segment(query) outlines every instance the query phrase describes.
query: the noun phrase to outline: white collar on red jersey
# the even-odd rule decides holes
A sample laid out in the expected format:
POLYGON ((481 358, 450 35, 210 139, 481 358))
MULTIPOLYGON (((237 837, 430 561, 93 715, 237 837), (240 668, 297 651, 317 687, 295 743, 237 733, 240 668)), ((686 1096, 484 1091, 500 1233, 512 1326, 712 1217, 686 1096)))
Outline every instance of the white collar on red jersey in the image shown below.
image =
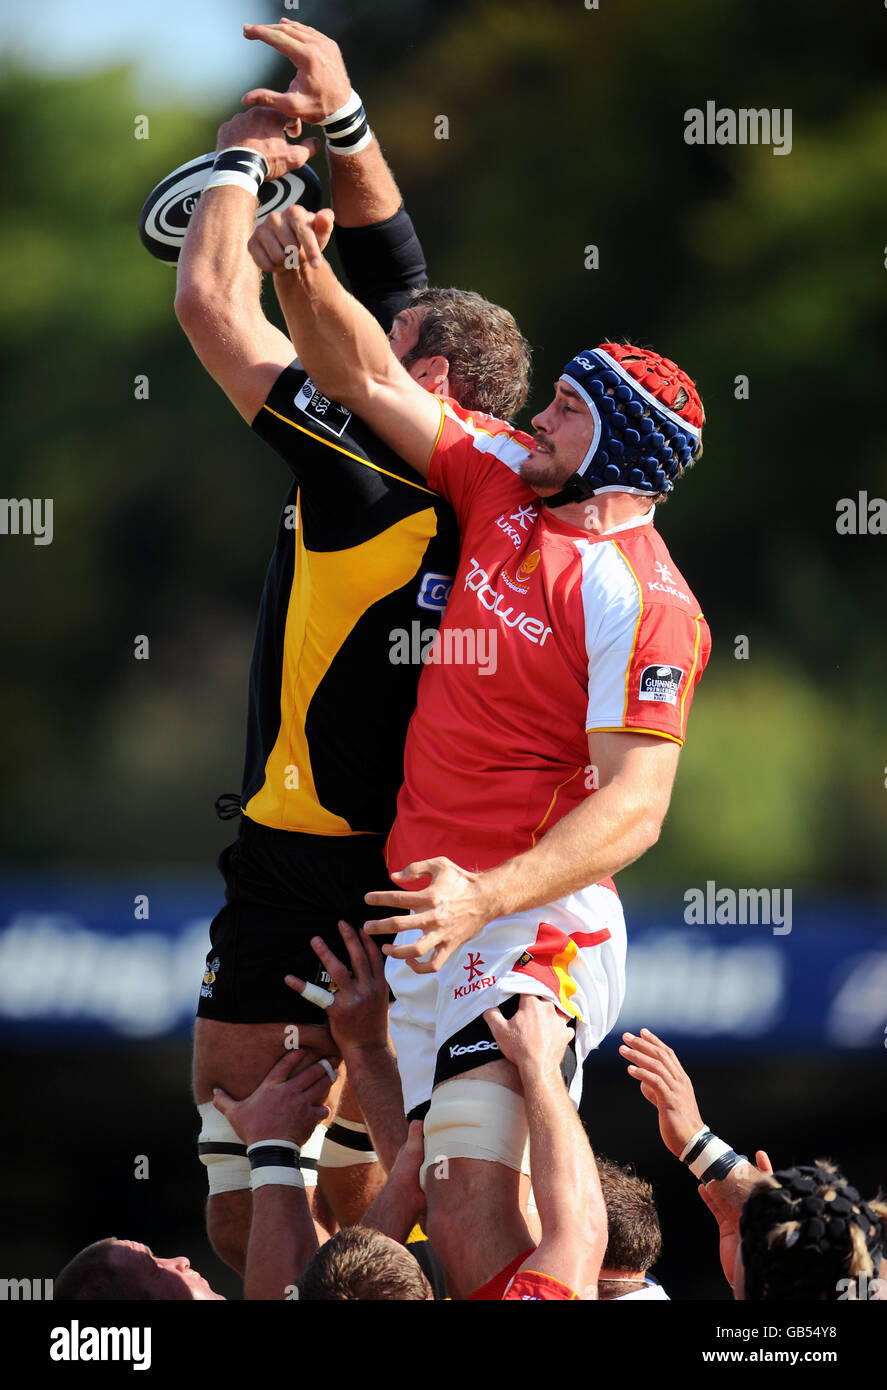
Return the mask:
MULTIPOLYGON (((639 517, 635 517, 626 522, 611 528, 607 531, 595 533, 600 536, 610 536, 617 533, 645 525, 653 520, 655 509, 655 505, 650 507, 649 511, 639 517)), ((625 489, 613 489, 623 491, 625 489)))

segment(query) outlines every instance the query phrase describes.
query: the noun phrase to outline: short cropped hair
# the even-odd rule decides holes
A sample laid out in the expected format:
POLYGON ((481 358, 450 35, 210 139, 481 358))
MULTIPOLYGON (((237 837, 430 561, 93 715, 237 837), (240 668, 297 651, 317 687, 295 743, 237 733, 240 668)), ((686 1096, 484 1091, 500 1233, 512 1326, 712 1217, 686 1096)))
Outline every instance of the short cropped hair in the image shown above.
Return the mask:
POLYGON ((53 1301, 140 1301, 150 1297, 146 1290, 146 1283, 137 1264, 113 1267, 110 1256, 115 1244, 114 1238, 107 1238, 91 1244, 74 1256, 61 1272, 53 1284, 53 1301))
POLYGON ((414 291, 408 307, 425 309, 416 345, 402 361, 407 369, 421 358, 439 356, 447 358, 451 394, 466 410, 476 410, 509 421, 525 404, 529 390, 531 351, 510 311, 488 301, 478 293, 451 288, 428 288, 414 291))
POLYGON ((299 1301, 415 1301, 428 1299, 431 1292, 430 1286, 416 1259, 405 1247, 398 1247, 375 1230, 356 1226, 340 1231, 322 1246, 312 1258, 298 1283, 299 1301))
POLYGON ((608 1243, 602 1266, 605 1270, 622 1271, 648 1271, 661 1256, 662 1241, 659 1220, 650 1183, 637 1176, 630 1167, 624 1167, 606 1159, 598 1158, 597 1163, 606 1210, 608 1226, 608 1243))

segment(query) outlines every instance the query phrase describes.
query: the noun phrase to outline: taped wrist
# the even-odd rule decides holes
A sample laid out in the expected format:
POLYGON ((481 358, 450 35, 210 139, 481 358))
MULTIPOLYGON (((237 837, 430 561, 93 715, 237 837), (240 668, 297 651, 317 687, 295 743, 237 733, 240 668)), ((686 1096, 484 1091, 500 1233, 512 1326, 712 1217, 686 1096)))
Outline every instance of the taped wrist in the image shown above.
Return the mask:
POLYGON ((334 230, 335 243, 345 277, 354 296, 372 313, 386 333, 390 331, 395 315, 408 306, 412 291, 427 287, 427 266, 423 250, 409 215, 403 204, 393 216, 380 222, 359 227, 342 227, 336 224, 334 230))
POLYGON ((359 1123, 338 1118, 327 1128, 320 1154, 319 1163, 321 1167, 338 1168, 355 1165, 376 1163, 378 1159, 366 1126, 359 1123))
POLYGON ((319 122, 326 135, 328 151, 341 156, 352 155, 358 153, 368 146, 373 137, 372 132, 369 127, 364 106, 358 94, 352 90, 346 103, 338 110, 319 122))
POLYGON ((291 1141, 283 1139, 257 1141, 246 1149, 250 1165, 250 1187, 254 1191, 263 1186, 271 1184, 305 1188, 305 1184, 301 1172, 299 1158, 300 1150, 298 1145, 291 1141))
POLYGON ((300 1164, 303 1178, 306 1188, 315 1187, 318 1181, 318 1165, 323 1144, 327 1131, 327 1126, 320 1122, 300 1150, 300 1164))
POLYGON ((212 188, 231 185, 238 186, 257 196, 262 184, 268 176, 270 167, 264 156, 258 151, 248 147, 235 147, 225 149, 217 154, 209 178, 204 186, 204 192, 212 188))
POLYGON ((722 1179, 736 1166, 741 1162, 748 1162, 745 1157, 736 1153, 732 1148, 705 1128, 692 1138, 682 1151, 681 1160, 703 1184, 722 1179))

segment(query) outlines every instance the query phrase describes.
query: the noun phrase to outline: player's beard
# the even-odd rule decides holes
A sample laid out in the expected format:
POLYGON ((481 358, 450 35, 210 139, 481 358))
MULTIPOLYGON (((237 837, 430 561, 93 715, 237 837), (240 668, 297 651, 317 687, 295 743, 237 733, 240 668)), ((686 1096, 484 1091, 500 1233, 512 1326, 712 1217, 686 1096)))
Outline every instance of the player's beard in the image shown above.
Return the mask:
POLYGON ((560 490, 566 479, 562 477, 563 466, 558 460, 556 450, 550 449, 544 446, 540 448, 537 436, 536 451, 526 459, 520 470, 521 480, 536 491, 540 496, 553 495, 560 490))

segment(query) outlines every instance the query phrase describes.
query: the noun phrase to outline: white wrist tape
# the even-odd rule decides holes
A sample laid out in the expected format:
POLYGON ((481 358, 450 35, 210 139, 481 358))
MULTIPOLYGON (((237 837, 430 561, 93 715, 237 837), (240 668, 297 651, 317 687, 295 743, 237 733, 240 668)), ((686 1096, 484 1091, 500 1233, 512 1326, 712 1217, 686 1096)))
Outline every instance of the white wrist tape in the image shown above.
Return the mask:
POLYGON ((683 1148, 679 1156, 679 1161, 684 1162, 688 1154, 701 1137, 708 1132, 708 1126, 703 1124, 700 1129, 696 1131, 683 1148))
POLYGON ((305 1187, 299 1164, 300 1147, 292 1141, 281 1138, 255 1142, 246 1149, 250 1164, 250 1188, 254 1190, 269 1184, 305 1187))
POLYGON ((731 1146, 715 1136, 711 1136, 697 1155, 688 1165, 694 1176, 701 1180, 710 1167, 720 1158, 731 1152, 731 1146))
POLYGON ((260 152, 249 147, 234 146, 219 152, 216 156, 212 171, 203 191, 222 186, 238 186, 257 196, 262 184, 267 177, 270 169, 268 162, 260 152))
POLYGON ((327 138, 327 147, 330 152, 343 156, 356 154, 365 148, 373 138, 362 102, 358 94, 353 89, 348 99, 343 106, 319 123, 324 130, 327 138))

